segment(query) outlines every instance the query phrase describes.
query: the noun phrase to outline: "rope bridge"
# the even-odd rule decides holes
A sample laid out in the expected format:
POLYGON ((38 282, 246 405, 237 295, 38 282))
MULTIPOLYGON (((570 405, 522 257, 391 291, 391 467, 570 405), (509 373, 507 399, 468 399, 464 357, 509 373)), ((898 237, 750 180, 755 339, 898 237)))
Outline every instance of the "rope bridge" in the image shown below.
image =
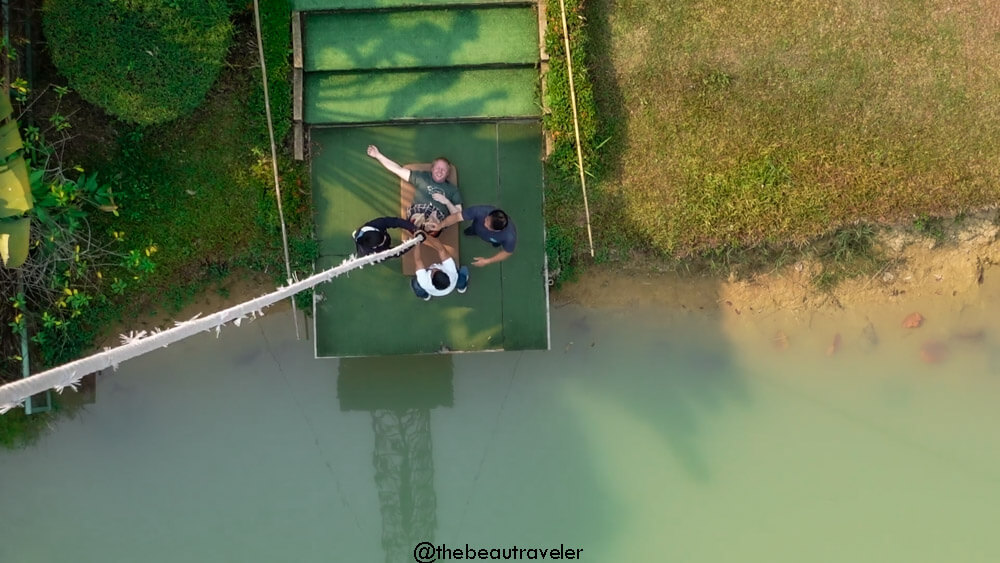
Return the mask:
POLYGON ((60 392, 67 387, 74 390, 84 376, 110 367, 116 369, 120 363, 186 338, 200 332, 215 331, 217 337, 223 325, 231 322, 238 327, 244 319, 254 319, 263 315, 263 309, 282 300, 353 270, 399 256, 425 239, 420 233, 408 240, 391 249, 359 258, 351 256, 339 265, 294 283, 290 279, 288 285, 273 292, 212 314, 206 317, 196 316, 190 320, 176 323, 174 327, 165 330, 155 329, 151 332, 142 331, 121 335, 122 345, 114 348, 106 348, 101 352, 28 377, 17 381, 0 386, 0 414, 23 404, 27 398, 50 389, 60 392))

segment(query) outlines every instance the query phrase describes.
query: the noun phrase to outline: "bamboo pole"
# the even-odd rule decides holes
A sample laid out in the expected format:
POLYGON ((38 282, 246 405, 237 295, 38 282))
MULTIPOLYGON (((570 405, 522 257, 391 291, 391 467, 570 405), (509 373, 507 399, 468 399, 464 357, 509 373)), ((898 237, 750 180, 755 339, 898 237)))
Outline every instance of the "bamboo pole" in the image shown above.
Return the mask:
POLYGON ((570 94, 573 118, 576 148, 578 160, 578 165, 584 201, 589 247, 591 258, 595 255, 592 233, 585 176, 579 128, 578 115, 572 66, 568 27, 564 0, 560 0, 561 15, 567 66, 567 70, 569 78, 570 94))
MULTIPOLYGON (((292 284, 293 279, 290 264, 289 250, 286 225, 284 219, 279 181, 276 147, 270 107, 265 58, 264 54, 259 12, 259 0, 254 0, 254 12, 257 40, 261 67, 264 98, 267 122, 269 134, 272 160, 273 178, 282 237, 284 258, 286 270, 286 283, 292 284)), ((293 311, 293 319, 297 341, 300 338, 296 305, 293 297, 291 303, 293 311)))

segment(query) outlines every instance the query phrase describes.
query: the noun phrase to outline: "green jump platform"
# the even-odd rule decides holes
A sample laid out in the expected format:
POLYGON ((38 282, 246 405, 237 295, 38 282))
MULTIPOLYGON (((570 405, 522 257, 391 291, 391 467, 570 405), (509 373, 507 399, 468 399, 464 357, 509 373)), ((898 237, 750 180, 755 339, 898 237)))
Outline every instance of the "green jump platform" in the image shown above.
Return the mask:
MULTIPOLYGON (((353 127, 313 128, 311 170, 317 236, 321 245, 317 269, 337 265, 355 251, 350 232, 371 218, 399 213, 399 181, 364 152, 369 144, 377 144, 385 155, 401 163, 426 162, 444 154, 459 170, 459 185, 464 205, 495 204, 508 210, 519 232, 516 253, 505 261, 480 268, 470 266, 469 290, 426 302, 415 297, 397 259, 359 270, 317 287, 314 312, 316 357, 344 357, 496 350, 547 349, 549 344, 548 301, 544 252, 542 170, 543 141, 539 120, 353 127)), ((492 256, 497 250, 476 237, 462 237, 460 244, 460 264, 470 264, 475 256, 492 256)))
POLYGON ((487 5, 496 4, 529 4, 524 0, 424 0, 420 1, 414 0, 291 0, 292 9, 298 11, 353 10, 398 8, 420 6, 431 6, 483 4, 487 5))
POLYGON ((351 70, 420 68, 506 64, 535 64, 538 59, 538 20, 534 8, 529 6, 496 7, 380 12, 325 13, 310 15, 305 19, 304 71, 342 71, 351 70))
POLYGON ((528 118, 541 116, 537 98, 538 74, 536 68, 501 68, 497 69, 440 69, 429 71, 391 71, 344 74, 308 73, 305 77, 305 94, 304 121, 309 124, 369 123, 411 119, 523 117, 528 118))

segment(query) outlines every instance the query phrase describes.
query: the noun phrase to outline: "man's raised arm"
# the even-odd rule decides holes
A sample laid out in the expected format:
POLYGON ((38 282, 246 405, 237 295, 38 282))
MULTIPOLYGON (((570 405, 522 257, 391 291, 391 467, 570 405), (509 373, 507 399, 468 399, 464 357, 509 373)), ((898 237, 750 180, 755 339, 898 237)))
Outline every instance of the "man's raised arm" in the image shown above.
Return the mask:
POLYGON ((397 163, 391 160, 381 153, 376 145, 369 145, 367 149, 367 154, 376 160, 385 168, 400 178, 405 181, 409 181, 410 177, 410 170, 402 167, 397 163))
MULTIPOLYGON (((448 217, 444 218, 439 224, 430 224, 424 227, 433 231, 442 230, 451 225, 461 222, 463 218, 462 210, 459 206, 455 212, 451 212, 452 206, 450 206, 449 209, 451 213, 448 217)), ((435 194, 435 199, 436 197, 438 194, 435 194)))

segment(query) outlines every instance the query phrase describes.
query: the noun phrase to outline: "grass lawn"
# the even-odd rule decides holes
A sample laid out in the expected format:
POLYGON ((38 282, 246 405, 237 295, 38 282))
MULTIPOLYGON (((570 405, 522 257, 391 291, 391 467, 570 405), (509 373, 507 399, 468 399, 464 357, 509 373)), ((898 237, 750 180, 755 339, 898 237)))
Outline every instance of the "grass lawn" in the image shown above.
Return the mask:
POLYGON ((1000 197, 1000 4, 993 0, 910 1, 872 0, 730 1, 592 0, 587 7, 591 39, 590 62, 598 105, 614 135, 602 150, 612 172, 594 187, 595 240, 636 246, 677 257, 719 247, 751 247, 767 244, 800 244, 852 222, 911 222, 915 216, 949 214, 996 204, 1000 197))

